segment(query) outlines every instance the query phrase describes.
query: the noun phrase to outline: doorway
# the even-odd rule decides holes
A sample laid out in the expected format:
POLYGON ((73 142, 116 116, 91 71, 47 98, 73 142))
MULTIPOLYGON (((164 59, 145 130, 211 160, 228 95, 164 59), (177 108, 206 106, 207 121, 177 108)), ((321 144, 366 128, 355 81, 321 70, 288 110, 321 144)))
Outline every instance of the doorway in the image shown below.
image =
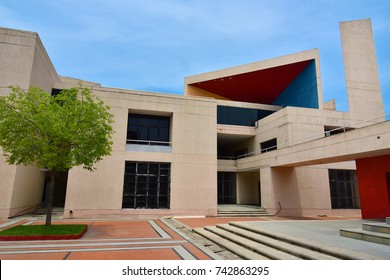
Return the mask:
POLYGON ((232 172, 218 172, 218 204, 236 204, 237 202, 236 178, 236 173, 232 172))
MULTIPOLYGON (((64 171, 59 173, 59 176, 56 178, 55 185, 53 203, 53 207, 59 207, 63 208, 65 204, 67 186, 68 176, 68 171, 64 171)), ((48 199, 48 190, 50 185, 51 179, 50 177, 47 173, 45 176, 44 186, 41 204, 44 209, 47 205, 48 199)))

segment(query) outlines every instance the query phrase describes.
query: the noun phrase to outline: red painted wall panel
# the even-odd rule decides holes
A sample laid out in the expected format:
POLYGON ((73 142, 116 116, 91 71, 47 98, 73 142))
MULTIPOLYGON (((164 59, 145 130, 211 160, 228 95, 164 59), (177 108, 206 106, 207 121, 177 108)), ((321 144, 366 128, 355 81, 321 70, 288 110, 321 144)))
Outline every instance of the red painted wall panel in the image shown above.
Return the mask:
POLYGON ((357 173, 361 206, 362 218, 367 219, 390 217, 390 196, 386 173, 390 171, 390 155, 366 158, 356 160, 357 173))

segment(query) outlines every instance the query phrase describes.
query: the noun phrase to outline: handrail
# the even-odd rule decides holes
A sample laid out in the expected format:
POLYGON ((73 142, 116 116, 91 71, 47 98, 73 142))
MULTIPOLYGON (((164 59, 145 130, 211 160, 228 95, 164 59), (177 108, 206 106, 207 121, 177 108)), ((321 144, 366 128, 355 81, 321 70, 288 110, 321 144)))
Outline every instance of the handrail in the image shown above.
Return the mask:
POLYGON ((171 142, 161 141, 155 141, 143 140, 127 139, 126 140, 126 144, 135 144, 144 143, 150 146, 155 144, 160 145, 164 145, 168 146, 171 145, 171 142))
POLYGON ((264 153, 270 150, 275 150, 279 147, 280 148, 284 148, 293 145, 293 143, 300 144, 305 143, 309 141, 331 136, 331 132, 342 130, 342 134, 348 131, 346 129, 350 128, 354 128, 354 126, 367 122, 375 120, 375 119, 384 118, 384 120, 379 122, 373 123, 366 126, 358 127, 361 128, 366 127, 373 124, 376 124, 388 121, 385 117, 390 116, 390 113, 389 113, 376 117, 357 122, 348 126, 344 124, 344 126, 336 128, 331 130, 318 133, 295 140, 290 141, 286 143, 285 142, 283 146, 277 145, 276 145, 259 150, 244 154, 237 157, 236 156, 236 160, 239 159, 255 156, 259 154, 264 153), (313 139, 313 137, 317 137, 315 136, 321 136, 323 137, 313 139), (302 142, 300 142, 307 139, 311 139, 310 140, 302 142))

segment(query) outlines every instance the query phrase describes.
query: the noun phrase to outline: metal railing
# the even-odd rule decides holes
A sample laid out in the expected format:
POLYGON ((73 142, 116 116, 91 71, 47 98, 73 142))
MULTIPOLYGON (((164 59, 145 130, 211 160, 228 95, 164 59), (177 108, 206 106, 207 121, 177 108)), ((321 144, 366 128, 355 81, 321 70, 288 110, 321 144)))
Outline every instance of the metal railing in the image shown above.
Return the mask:
POLYGON ((126 144, 137 144, 141 145, 156 146, 170 146, 171 144, 171 142, 161 141, 156 141, 144 140, 126 139, 126 144))
POLYGON ((310 141, 332 136, 337 134, 344 133, 353 129, 367 127, 376 124, 385 122, 390 120, 387 120, 386 117, 390 116, 390 113, 372 118, 357 122, 349 125, 345 125, 334 129, 311 135, 298 139, 290 141, 281 145, 277 145, 269 147, 241 155, 234 157, 230 157, 234 160, 255 156, 259 154, 269 152, 269 151, 287 147, 294 145, 305 143, 310 141), (366 122, 372 122, 368 124, 369 125, 355 127, 363 123, 368 123, 366 122), (383 119, 383 121, 376 122, 372 123, 373 121, 378 119, 383 119), (332 135, 332 132, 339 132, 337 133, 332 135))

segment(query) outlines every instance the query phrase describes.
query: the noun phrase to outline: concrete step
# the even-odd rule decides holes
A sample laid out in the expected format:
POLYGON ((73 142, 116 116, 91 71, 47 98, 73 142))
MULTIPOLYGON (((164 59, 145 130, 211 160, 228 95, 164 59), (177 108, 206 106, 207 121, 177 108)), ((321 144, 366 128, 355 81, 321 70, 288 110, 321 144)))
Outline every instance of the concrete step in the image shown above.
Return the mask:
POLYGON ((237 235, 254 241, 284 252, 298 257, 303 259, 320 260, 331 260, 340 259, 333 256, 318 252, 304 247, 291 244, 287 242, 269 237, 231 225, 216 225, 220 228, 233 233, 237 235))
POLYGON ((238 211, 232 210, 218 210, 218 213, 269 213, 265 210, 247 210, 249 211, 243 210, 236 210, 238 211))
POLYGON ((319 242, 311 241, 301 238, 273 231, 258 227, 252 227, 248 224, 244 224, 239 222, 232 222, 229 224, 255 233, 256 233, 278 240, 294 245, 298 246, 324 254, 336 258, 344 260, 372 260, 378 258, 369 254, 368 254, 342 248, 336 247, 331 247, 325 244, 319 242))
POLYGON ((385 245, 390 245, 390 235, 385 233, 376 232, 363 230, 364 229, 340 229, 340 235, 344 237, 354 238, 355 239, 372 242, 385 245))
POLYGON ((366 231, 379 232, 379 233, 390 234, 390 224, 384 223, 365 223, 362 225, 362 229, 366 231))
POLYGON ((220 217, 244 217, 265 216, 269 216, 270 214, 263 208, 257 208, 251 209, 250 208, 246 209, 233 210, 229 209, 223 210, 219 209, 217 215, 220 217))
POLYGON ((261 217, 272 216, 268 213, 218 213, 217 216, 220 217, 261 217))
POLYGON ((386 224, 390 224, 390 217, 386 217, 386 224))
MULTIPOLYGON (((204 228, 205 229, 229 241, 239 245, 245 248, 253 251, 266 257, 270 259, 277 260, 296 260, 303 259, 298 257, 276 249, 271 247, 257 242, 244 237, 242 237, 236 234, 215 226, 209 226, 204 228)), ((225 247, 229 250, 231 248, 225 247)))
POLYGON ((256 253, 235 243, 229 241, 224 238, 217 235, 203 228, 194 228, 193 231, 210 240, 216 244, 227 249, 228 250, 245 259, 250 260, 268 260, 268 258, 262 255, 256 253))

